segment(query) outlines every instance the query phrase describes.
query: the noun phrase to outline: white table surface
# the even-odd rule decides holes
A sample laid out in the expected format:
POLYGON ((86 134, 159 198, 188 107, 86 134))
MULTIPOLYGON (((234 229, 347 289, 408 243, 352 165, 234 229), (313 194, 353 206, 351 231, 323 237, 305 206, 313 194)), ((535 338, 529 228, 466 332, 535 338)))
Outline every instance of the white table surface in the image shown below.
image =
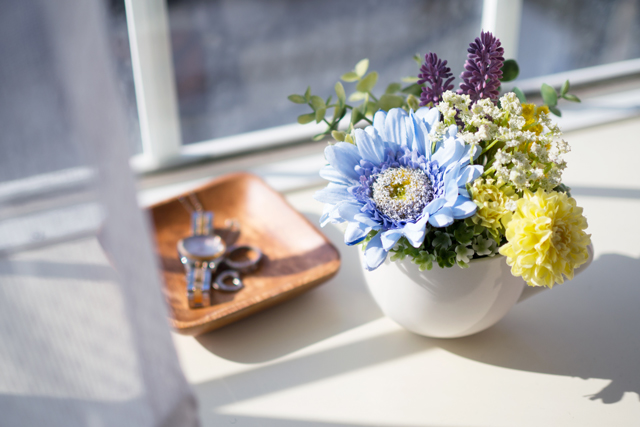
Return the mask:
MULTIPOLYGON (((519 304, 497 325, 474 336, 450 340, 429 339, 407 332, 383 315, 367 292, 355 248, 346 248, 339 230, 331 225, 323 230, 342 253, 342 269, 334 279, 295 299, 241 321, 199 337, 174 336, 182 366, 197 395, 203 426, 454 426, 640 426, 640 134, 640 120, 636 119, 568 133, 566 137, 573 147, 564 181, 573 188, 578 204, 584 207, 595 248, 595 261, 583 275, 519 304)), ((286 194, 291 204, 316 223, 323 206, 311 198, 315 188, 286 194)))

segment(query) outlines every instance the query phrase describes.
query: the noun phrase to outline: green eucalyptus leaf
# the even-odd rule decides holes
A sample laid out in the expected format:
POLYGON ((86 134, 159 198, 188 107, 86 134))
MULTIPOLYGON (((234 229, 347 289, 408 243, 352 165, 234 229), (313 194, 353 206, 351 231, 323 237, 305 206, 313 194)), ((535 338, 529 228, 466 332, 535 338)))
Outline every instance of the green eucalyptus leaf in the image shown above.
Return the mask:
POLYGON ((304 95, 304 99, 308 102, 310 101, 311 91, 311 89, 309 85, 304 95))
POLYGON ((422 61, 422 56, 420 54, 416 54, 413 56, 413 60, 420 66, 422 65, 423 59, 422 61))
POLYGON ((514 87, 513 90, 517 97, 520 101, 521 103, 525 103, 527 102, 525 94, 524 94, 520 88, 516 87, 514 87))
POLYGON ((413 76, 402 77, 401 81, 405 83, 417 83, 419 79, 419 77, 413 76))
POLYGON ((322 140, 325 136, 327 134, 321 133, 314 136, 313 136, 312 140, 314 141, 318 141, 322 140))
POLYGON ((568 101, 580 103, 581 101, 576 95, 570 94, 566 94, 562 96, 562 97, 568 101))
POLYGON ((509 59, 504 61, 502 69, 503 77, 499 80, 502 82, 507 82, 515 80, 518 76, 520 71, 517 62, 513 59, 509 59))
POLYGON ((408 86, 402 89, 401 92, 407 94, 411 94, 419 98, 422 92, 422 87, 416 83, 408 86))
POLYGON ((359 80, 360 78, 357 73, 351 71, 342 75, 341 78, 343 81, 350 82, 354 82, 359 80))
POLYGON ((369 60, 365 58, 358 62, 355 67, 355 72, 359 77, 363 77, 366 73, 368 69, 369 65, 369 60))
POLYGON ((364 118, 364 114, 359 110, 361 109, 353 109, 351 115, 351 122, 352 124, 356 124, 361 120, 364 118))
POLYGON ((570 85, 569 80, 566 80, 563 84, 560 91, 560 95, 563 97, 567 94, 570 88, 570 85))
POLYGON ((331 134, 334 139, 339 142, 343 142, 345 139, 346 133, 342 131, 335 131, 335 130, 331 132, 331 134))
POLYGON ((333 121, 339 120, 343 117, 345 112, 345 108, 343 104, 339 104, 334 108, 333 121))
POLYGON ((366 111, 366 115, 372 115, 380 109, 379 103, 378 103, 371 100, 367 103, 366 111))
POLYGON ((306 102, 305 98, 303 96, 295 94, 293 94, 287 97, 292 102, 299 104, 305 104, 306 102))
POLYGON ((316 123, 320 123, 324 118, 326 114, 326 107, 323 107, 316 110, 315 117, 316 123))
POLYGON ((544 82, 541 87, 541 94, 544 101, 547 106, 551 107, 555 107, 557 104, 557 93, 555 89, 549 85, 544 82))
POLYGON ((332 95, 330 95, 325 102, 325 104, 328 108, 331 104, 332 98, 332 95))
POLYGON ((562 115, 560 110, 555 106, 548 106, 550 111, 551 112, 555 115, 559 117, 563 116, 562 115))
POLYGON ((356 90, 362 92, 370 92, 373 88, 377 82, 378 78, 378 73, 375 71, 373 71, 360 80, 356 86, 356 90))
POLYGON ((324 100, 318 96, 314 95, 312 95, 310 101, 312 106, 314 110, 317 110, 322 108, 326 108, 326 105, 324 100))
POLYGON ((420 107, 420 102, 417 97, 412 94, 409 94, 407 98, 407 104, 412 111, 417 111, 420 107))
POLYGON ((368 94, 367 94, 363 92, 355 92, 351 94, 348 99, 351 102, 355 102, 360 101, 366 98, 368 94))
POLYGON ((379 101, 379 105, 382 110, 387 111, 393 108, 398 108, 402 106, 404 102, 404 98, 402 96, 387 94, 381 96, 379 101))
POLYGON ((337 82, 335 85, 335 91, 338 98, 341 102, 343 105, 346 101, 346 96, 344 88, 341 82, 337 82))
POLYGON ((385 91, 386 94, 393 94, 401 90, 402 87, 401 84, 397 83, 392 83, 388 85, 385 91))
POLYGON ((306 124, 311 122, 315 120, 316 113, 309 113, 309 114, 300 115, 297 119, 298 123, 302 124, 306 124))

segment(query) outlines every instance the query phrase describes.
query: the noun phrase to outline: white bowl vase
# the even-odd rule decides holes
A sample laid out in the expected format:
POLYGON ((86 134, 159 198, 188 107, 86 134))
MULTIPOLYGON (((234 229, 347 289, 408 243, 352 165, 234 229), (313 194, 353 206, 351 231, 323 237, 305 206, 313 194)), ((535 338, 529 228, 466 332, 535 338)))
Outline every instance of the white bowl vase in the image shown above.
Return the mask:
MULTIPOLYGON (((441 268, 434 264, 433 270, 420 272, 417 266, 408 258, 402 261, 391 262, 388 257, 380 267, 373 271, 364 271, 365 279, 371 293, 384 314, 408 330, 421 335, 438 338, 455 338, 474 334, 490 327, 504 317, 514 304, 538 291, 547 288, 537 288, 527 287, 522 279, 512 275, 504 257, 499 255, 494 257, 472 260, 466 270, 455 266, 451 268, 441 268)), ((593 260, 593 247, 589 245, 589 260, 576 271, 576 275, 584 270, 593 260)), ((361 264, 364 265, 363 254, 360 250, 361 264)))

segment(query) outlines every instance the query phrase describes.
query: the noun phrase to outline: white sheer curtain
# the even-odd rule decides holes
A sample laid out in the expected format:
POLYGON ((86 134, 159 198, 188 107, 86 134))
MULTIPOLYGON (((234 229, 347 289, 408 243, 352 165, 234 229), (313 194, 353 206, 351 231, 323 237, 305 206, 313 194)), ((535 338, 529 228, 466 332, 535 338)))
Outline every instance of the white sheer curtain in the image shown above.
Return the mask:
POLYGON ((0 5, 0 426, 192 426, 198 424, 195 400, 181 371, 171 339, 147 224, 137 205, 134 181, 128 166, 128 144, 121 102, 106 36, 105 6, 102 1, 35 0, 4 2, 0 5))

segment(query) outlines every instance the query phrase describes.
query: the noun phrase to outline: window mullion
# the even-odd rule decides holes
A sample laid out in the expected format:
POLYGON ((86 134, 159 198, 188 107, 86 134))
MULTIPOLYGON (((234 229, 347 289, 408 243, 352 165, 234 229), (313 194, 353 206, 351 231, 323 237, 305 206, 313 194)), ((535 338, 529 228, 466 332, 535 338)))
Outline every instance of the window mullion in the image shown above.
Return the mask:
POLYGON ((171 51, 169 26, 166 0, 125 0, 126 12, 136 96, 143 150, 143 162, 151 166, 159 166, 174 162, 179 155, 181 146, 181 136, 174 74, 171 51))

